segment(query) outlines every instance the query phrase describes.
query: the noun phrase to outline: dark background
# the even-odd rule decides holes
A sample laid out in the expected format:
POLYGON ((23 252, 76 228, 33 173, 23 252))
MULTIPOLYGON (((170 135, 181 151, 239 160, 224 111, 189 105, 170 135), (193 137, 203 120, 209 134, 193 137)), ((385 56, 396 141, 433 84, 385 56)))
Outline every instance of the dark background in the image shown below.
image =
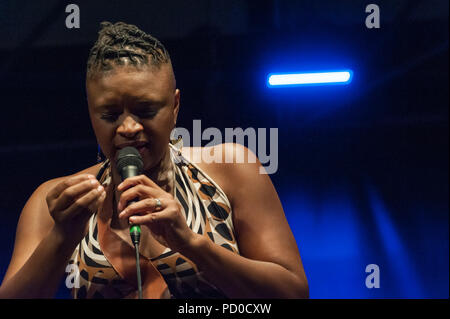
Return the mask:
MULTIPOLYGON (((0 279, 5 274, 13 248, 15 229, 23 205, 36 187, 48 179, 73 173, 96 163, 96 141, 89 121, 84 85, 85 68, 88 52, 94 42, 101 20, 130 22, 162 40, 171 54, 183 102, 177 124, 190 130, 194 119, 201 119, 202 129, 215 126, 223 131, 228 127, 278 128, 279 159, 278 171, 271 176, 298 244, 309 282, 311 298, 448 298, 448 212, 448 1, 295 1, 271 0, 249 1, 109 1, 0 1, 0 83, 1 119, 0 162, 3 173, 0 206, 0 279), (266 87, 267 74, 274 72, 329 70, 346 68, 354 71, 353 81, 349 85, 275 89, 266 87), (381 29, 367 29, 365 6, 374 2, 380 7, 381 29), (365 285, 367 264, 376 264, 380 267, 381 288, 368 289, 365 285), (65 7, 74 2, 80 7, 80 29, 67 29, 65 7)), ((57 297, 69 297, 63 285, 57 297)))

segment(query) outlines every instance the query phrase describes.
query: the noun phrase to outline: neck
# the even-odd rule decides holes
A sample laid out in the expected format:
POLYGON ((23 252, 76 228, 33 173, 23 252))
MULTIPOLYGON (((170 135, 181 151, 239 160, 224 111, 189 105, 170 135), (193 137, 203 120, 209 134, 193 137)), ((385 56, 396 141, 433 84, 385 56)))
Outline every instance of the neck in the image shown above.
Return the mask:
POLYGON ((166 150, 165 154, 159 163, 155 167, 144 173, 149 178, 165 191, 169 193, 172 193, 174 185, 173 184, 174 172, 173 170, 171 157, 169 146, 166 150))

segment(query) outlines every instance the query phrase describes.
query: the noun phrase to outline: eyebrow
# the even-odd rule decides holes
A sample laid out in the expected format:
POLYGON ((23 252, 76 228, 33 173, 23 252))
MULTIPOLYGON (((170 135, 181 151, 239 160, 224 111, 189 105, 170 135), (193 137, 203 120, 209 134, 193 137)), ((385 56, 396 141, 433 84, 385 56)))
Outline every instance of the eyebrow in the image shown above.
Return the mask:
POLYGON ((116 104, 112 104, 109 103, 105 104, 104 104, 97 106, 97 109, 102 110, 106 110, 117 109, 120 107, 116 104))

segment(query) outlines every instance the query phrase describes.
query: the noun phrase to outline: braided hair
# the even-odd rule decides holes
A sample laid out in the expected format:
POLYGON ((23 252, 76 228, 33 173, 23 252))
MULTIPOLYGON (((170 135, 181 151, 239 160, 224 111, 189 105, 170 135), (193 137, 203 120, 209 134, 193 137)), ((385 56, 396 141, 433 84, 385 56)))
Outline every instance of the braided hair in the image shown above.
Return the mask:
POLYGON ((87 63, 87 78, 91 77, 96 71, 107 71, 111 70, 118 65, 123 65, 127 62, 133 66, 152 65, 158 68, 163 64, 170 62, 170 57, 168 52, 161 42, 152 36, 140 30, 137 26, 120 22, 113 24, 109 22, 102 22, 97 41, 90 51, 87 63))

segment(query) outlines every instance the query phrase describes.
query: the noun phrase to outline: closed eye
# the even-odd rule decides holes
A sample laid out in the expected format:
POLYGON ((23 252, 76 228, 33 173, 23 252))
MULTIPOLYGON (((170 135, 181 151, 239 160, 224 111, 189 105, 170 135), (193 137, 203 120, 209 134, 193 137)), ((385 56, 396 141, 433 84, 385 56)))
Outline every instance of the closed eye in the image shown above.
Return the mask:
POLYGON ((120 115, 120 113, 103 113, 101 117, 101 119, 103 119, 109 122, 115 122, 120 115))
POLYGON ((137 113, 138 116, 142 118, 150 118, 154 117, 157 113, 156 111, 144 111, 137 113))

